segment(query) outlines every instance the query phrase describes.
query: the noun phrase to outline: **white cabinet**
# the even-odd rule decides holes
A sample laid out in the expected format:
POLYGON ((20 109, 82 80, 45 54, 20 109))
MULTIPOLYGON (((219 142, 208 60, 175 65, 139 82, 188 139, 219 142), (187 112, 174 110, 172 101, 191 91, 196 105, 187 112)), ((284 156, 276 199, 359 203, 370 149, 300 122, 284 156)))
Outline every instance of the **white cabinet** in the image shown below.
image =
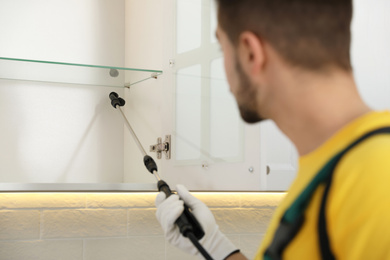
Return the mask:
POLYGON ((100 190, 153 189, 154 185, 136 185, 124 182, 124 134, 123 121, 111 106, 108 96, 112 90, 124 95, 124 86, 149 77, 154 71, 131 70, 125 63, 125 7, 127 2, 123 0, 114 1, 76 0, 67 1, 37 0, 0 1, 0 58, 0 72, 0 154, 0 190, 100 190))
MULTIPOLYGON (((158 160, 155 153, 149 153, 157 162, 160 174, 172 187, 179 182, 194 190, 234 190, 239 191, 286 190, 295 176, 298 156, 292 144, 271 121, 253 125, 244 124, 240 119, 233 96, 229 92, 222 64, 222 55, 214 35, 216 26, 214 0, 147 0, 93 1, 14 0, 2 2, 0 10, 0 56, 36 60, 53 60, 70 63, 103 65, 100 73, 70 70, 66 76, 56 66, 36 70, 24 65, 15 69, 11 61, 0 61, 0 118, 2 122, 0 142, 0 190, 28 190, 33 183, 36 190, 155 190, 155 178, 145 170, 141 154, 118 113, 109 104, 108 94, 114 90, 127 100, 124 111, 145 149, 157 142, 157 138, 171 135, 172 158, 158 160), (119 77, 107 77, 112 67, 153 69, 133 72, 119 69, 119 77), (143 81, 154 73, 165 72, 156 80, 143 81), (122 86, 141 82, 126 89, 122 86)), ((352 59, 359 89, 369 104, 375 108, 389 108, 389 38, 386 14, 390 7, 386 0, 368 4, 363 0, 356 0, 353 25, 352 59)), ((84 66, 72 66, 80 69, 84 66)))
MULTIPOLYGON (((234 100, 227 90, 227 85, 221 72, 220 54, 214 34, 216 25, 214 1, 205 0, 187 1, 178 0, 165 2, 171 6, 165 18, 170 21, 164 31, 172 33, 167 37, 168 47, 165 52, 165 81, 164 87, 169 94, 164 97, 170 107, 169 112, 163 119, 164 133, 171 133, 173 137, 173 159, 162 162, 164 174, 171 183, 184 183, 191 189, 214 190, 270 190, 274 191, 287 190, 298 169, 298 154, 292 143, 277 128, 273 122, 267 121, 258 126, 248 126, 238 122, 238 115, 234 100), (171 67, 167 66, 169 59, 174 63, 171 67), (212 154, 221 148, 219 155, 212 154)), ((355 12, 352 28, 353 37, 352 46, 352 59, 358 86, 364 98, 373 108, 380 109, 389 108, 389 81, 388 64, 390 38, 388 32, 389 21, 386 17, 386 11, 390 10, 390 4, 384 0, 369 4, 358 0, 353 3, 355 12)))

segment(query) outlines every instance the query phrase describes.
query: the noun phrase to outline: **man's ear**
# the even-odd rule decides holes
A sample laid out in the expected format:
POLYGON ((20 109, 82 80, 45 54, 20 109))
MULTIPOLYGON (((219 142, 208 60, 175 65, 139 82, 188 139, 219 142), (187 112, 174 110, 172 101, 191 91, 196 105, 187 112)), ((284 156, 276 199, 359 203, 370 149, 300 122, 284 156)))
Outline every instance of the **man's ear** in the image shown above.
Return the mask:
POLYGON ((238 58, 242 68, 247 76, 254 76, 262 71, 264 67, 266 60, 264 45, 263 41, 259 37, 253 33, 248 31, 245 31, 240 35, 238 45, 238 58))

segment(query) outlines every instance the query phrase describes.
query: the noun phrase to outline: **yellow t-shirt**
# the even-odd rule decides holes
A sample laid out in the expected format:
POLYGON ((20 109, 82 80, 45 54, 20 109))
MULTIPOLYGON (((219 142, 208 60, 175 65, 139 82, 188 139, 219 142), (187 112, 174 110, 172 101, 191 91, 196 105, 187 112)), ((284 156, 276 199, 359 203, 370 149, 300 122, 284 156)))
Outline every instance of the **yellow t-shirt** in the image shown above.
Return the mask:
MULTIPOLYGON (((390 259, 390 134, 380 134, 371 137, 359 144, 347 153, 340 161, 336 167, 326 206, 326 217, 331 249, 337 259, 357 260, 362 259, 390 259)), ((299 159, 299 171, 286 196, 276 211, 261 245, 255 259, 263 259, 264 252, 270 244, 281 218, 286 210, 327 161, 353 141, 368 132, 383 127, 390 126, 390 111, 371 112, 353 121, 338 132, 317 149, 299 159)), ((301 229, 293 240, 286 248, 282 256, 284 260, 295 259, 312 260, 321 259, 318 237, 318 217, 324 186, 320 186, 314 194, 305 212, 305 221, 301 229)))

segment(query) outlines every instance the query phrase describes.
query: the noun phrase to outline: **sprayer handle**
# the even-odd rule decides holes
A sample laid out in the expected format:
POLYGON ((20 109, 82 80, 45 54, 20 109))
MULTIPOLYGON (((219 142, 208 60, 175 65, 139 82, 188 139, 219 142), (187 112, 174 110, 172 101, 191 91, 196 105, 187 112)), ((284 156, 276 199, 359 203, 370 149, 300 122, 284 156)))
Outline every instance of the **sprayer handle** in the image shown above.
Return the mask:
POLYGON ((110 100, 111 98, 111 104, 115 109, 117 105, 121 106, 124 106, 125 104, 125 100, 119 97, 119 96, 116 92, 112 92, 109 95, 110 100))
MULTIPOLYGON (((191 212, 188 206, 184 204, 184 211, 174 223, 178 226, 181 233, 184 237, 187 237, 188 232, 192 232, 199 241, 204 235, 205 234, 200 224, 195 217, 191 212)), ((166 182, 162 180, 158 181, 157 186, 159 191, 163 191, 165 193, 167 198, 171 195, 173 194, 171 190, 166 182)))

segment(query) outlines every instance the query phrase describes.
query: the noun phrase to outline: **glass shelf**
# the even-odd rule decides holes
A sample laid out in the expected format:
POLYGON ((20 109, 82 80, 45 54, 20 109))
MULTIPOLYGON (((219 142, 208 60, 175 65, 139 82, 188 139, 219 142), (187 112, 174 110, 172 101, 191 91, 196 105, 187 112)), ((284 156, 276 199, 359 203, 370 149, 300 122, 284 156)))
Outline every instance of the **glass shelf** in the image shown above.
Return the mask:
POLYGON ((139 83, 152 78, 156 78, 163 73, 161 70, 156 70, 108 66, 82 64, 48 61, 47 61, 0 57, 0 78, 5 79, 31 81, 50 82, 59 83, 117 87, 128 88, 132 85, 139 83))

